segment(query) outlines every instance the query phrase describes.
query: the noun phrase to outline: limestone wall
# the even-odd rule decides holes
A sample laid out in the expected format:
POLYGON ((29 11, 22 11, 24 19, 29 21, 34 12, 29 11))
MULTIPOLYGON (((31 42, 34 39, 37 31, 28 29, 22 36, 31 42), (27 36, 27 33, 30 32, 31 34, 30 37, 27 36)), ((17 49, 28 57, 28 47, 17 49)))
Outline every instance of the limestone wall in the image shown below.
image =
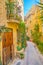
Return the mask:
POLYGON ((38 6, 33 6, 30 11, 27 15, 26 18, 27 16, 25 23, 26 21, 26 25, 28 29, 27 30, 27 34, 30 38, 31 36, 31 30, 34 30, 35 24, 39 24, 40 26, 40 31, 42 31, 41 26, 41 21, 38 17, 40 16, 40 8, 39 10, 38 6))
POLYGON ((5 4, 5 0, 0 0, 0 26, 6 25, 6 9, 5 4))

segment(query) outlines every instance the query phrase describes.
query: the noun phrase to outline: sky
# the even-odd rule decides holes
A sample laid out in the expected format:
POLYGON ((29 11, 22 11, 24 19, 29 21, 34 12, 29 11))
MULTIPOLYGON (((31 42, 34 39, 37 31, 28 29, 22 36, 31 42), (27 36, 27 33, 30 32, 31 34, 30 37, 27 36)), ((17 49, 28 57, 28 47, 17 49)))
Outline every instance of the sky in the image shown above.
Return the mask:
POLYGON ((39 0, 24 0, 24 15, 26 15, 30 9, 31 9, 32 5, 36 4, 36 1, 38 2, 39 0))

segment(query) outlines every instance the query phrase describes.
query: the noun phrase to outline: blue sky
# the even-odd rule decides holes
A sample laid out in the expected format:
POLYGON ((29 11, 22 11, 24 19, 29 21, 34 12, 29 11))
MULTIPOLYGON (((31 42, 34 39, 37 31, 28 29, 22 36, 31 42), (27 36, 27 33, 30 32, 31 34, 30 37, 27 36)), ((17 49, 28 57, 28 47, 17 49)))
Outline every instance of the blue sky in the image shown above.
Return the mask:
POLYGON ((36 4, 36 1, 40 1, 38 0, 24 0, 24 14, 25 16, 30 9, 31 9, 32 5, 36 4))

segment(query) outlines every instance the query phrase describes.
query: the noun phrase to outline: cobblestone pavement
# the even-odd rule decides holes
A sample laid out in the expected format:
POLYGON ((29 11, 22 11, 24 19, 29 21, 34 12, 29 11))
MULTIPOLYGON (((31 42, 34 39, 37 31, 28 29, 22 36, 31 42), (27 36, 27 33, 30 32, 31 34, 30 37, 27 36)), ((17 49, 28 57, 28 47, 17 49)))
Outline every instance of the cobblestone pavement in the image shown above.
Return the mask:
POLYGON ((43 61, 42 63, 38 53, 36 48, 35 48, 33 43, 31 42, 27 42, 27 47, 25 51, 25 58, 23 60, 19 59, 11 65, 43 65, 43 61))

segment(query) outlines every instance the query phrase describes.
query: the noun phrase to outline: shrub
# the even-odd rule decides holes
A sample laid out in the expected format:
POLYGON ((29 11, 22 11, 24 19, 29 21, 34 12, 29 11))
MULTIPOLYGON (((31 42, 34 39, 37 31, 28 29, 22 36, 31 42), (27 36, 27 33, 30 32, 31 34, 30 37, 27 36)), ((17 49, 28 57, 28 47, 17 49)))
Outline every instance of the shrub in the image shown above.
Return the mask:
POLYGON ((19 51, 23 48, 18 45, 17 48, 18 52, 19 51))
POLYGON ((43 42, 41 41, 40 40, 38 47, 41 53, 43 54, 43 42))
POLYGON ((22 44, 22 48, 24 48, 25 49, 27 45, 28 44, 22 44))
POLYGON ((18 36, 18 43, 21 43, 21 47, 24 48, 26 47, 26 29, 25 24, 22 20, 19 24, 19 30, 18 28, 19 33, 18 34, 19 38, 18 36))
POLYGON ((24 54, 22 53, 20 53, 20 58, 23 59, 24 58, 24 54))
POLYGON ((39 24, 36 24, 33 32, 32 30, 31 32, 33 40, 33 42, 34 42, 38 45, 39 45, 41 34, 41 32, 39 30, 39 24))
POLYGON ((31 31, 32 36, 33 40, 33 42, 35 42, 38 48, 43 55, 43 40, 42 42, 40 38, 42 37, 42 34, 39 30, 39 25, 37 25, 36 27, 35 25, 34 31, 31 31))
POLYGON ((29 41, 31 39, 27 36, 26 35, 26 40, 29 41))

